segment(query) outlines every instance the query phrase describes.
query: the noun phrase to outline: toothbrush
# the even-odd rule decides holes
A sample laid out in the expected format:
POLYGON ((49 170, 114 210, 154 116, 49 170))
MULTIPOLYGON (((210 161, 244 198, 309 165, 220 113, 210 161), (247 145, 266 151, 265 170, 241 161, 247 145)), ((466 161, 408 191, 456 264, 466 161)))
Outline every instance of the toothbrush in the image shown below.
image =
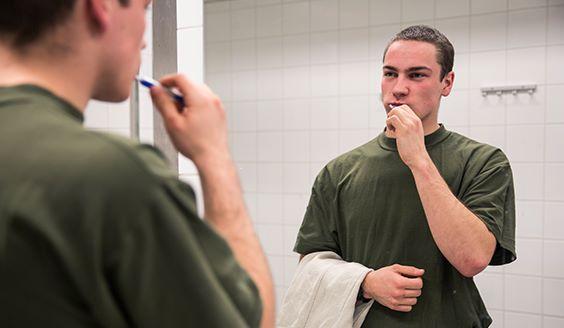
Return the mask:
MULTIPOLYGON (((142 85, 150 89, 151 87, 158 86, 162 86, 159 82, 149 77, 148 77, 137 75, 136 80, 142 85)), ((182 95, 178 90, 170 88, 164 87, 164 88, 169 95, 177 102, 183 107, 185 106, 184 99, 182 95)))

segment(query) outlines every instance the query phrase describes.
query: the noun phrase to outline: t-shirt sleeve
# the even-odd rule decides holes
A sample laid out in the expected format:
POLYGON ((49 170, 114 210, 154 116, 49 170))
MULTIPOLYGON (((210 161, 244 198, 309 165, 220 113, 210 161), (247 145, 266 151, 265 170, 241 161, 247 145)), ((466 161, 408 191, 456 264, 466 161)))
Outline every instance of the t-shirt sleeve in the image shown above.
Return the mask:
POLYGON ((336 220, 338 213, 336 192, 327 167, 320 172, 315 181, 303 221, 298 233, 297 240, 295 244, 294 251, 300 254, 305 255, 309 253, 320 251, 332 251, 340 255, 341 251, 339 246, 336 220))
MULTIPOLYGON (((257 288, 246 272, 240 267, 228 245, 211 227, 197 216, 194 193, 190 186, 171 176, 149 174, 155 177, 153 182, 137 186, 143 196, 131 197, 117 208, 113 224, 108 233, 112 237, 108 239, 104 253, 108 255, 105 262, 107 280, 110 290, 133 326, 147 327, 259 327, 263 307, 257 288)), ((153 169, 154 173, 164 168, 153 169)))
POLYGON ((511 168, 507 159, 502 151, 498 150, 491 156, 486 163, 472 179, 461 198, 462 203, 480 219, 484 222, 488 229, 495 236, 497 243, 490 265, 500 265, 512 262, 516 259, 515 244, 515 203, 513 179, 511 168))

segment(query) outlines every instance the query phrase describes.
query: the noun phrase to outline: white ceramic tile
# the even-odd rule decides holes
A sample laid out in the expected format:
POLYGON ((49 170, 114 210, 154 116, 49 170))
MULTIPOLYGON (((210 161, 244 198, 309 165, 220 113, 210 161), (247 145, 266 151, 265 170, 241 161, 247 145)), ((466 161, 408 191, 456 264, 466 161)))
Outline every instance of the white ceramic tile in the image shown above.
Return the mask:
POLYGON ((517 220, 516 231, 516 236, 519 238, 543 238, 543 203, 539 201, 516 201, 516 216, 517 220))
POLYGON ((205 46, 205 57, 204 59, 206 67, 206 73, 223 72, 230 71, 232 67, 231 62, 231 42, 220 42, 218 43, 207 43, 205 46))
POLYGON ((272 6, 258 7, 256 9, 256 34, 258 37, 273 36, 277 36, 282 34, 282 5, 276 5, 272 6))
POLYGON ((283 102, 280 100, 275 100, 271 101, 259 101, 257 104, 257 128, 262 131, 278 131, 282 130, 283 125, 283 102))
POLYGON ((339 0, 313 0, 310 2, 311 18, 311 31, 324 31, 337 29, 339 25, 339 0))
POLYGON ((266 192, 282 192, 282 185, 283 179, 282 168, 282 164, 278 163, 258 163, 258 182, 257 186, 259 193, 266 192))
POLYGON ((421 20, 434 19, 435 0, 402 0, 402 20, 408 22, 421 20))
POLYGON ((283 133, 283 160, 286 162, 306 162, 309 160, 309 156, 310 140, 308 131, 291 131, 283 133))
POLYGON ((369 23, 369 0, 340 0, 339 6, 339 11, 340 15, 339 17, 340 27, 343 28, 368 27, 369 23))
POLYGON ((258 68, 277 68, 283 66, 283 52, 282 39, 279 37, 272 37, 274 38, 260 39, 257 40, 257 64, 258 68))
POLYGON ((239 72, 234 72, 232 76, 233 76, 232 86, 233 88, 233 100, 239 101, 248 100, 255 100, 257 96, 257 77, 255 71, 241 71, 239 72))
POLYGON ((564 262, 562 259, 564 252, 564 240, 560 241, 544 241, 543 273, 544 277, 564 278, 564 262))
POLYGON ((403 20, 401 24, 401 29, 404 29, 410 26, 419 25, 425 25, 427 26, 434 27, 434 20, 428 19, 429 20, 425 20, 407 21, 403 20))
POLYGON ((509 0, 509 8, 510 10, 517 9, 529 8, 533 7, 546 6, 547 4, 547 0, 509 0))
POLYGON ((184 0, 176 0, 177 22, 177 28, 184 28, 198 26, 203 26, 203 15, 204 11, 203 6, 203 1, 201 0, 190 1, 184 0))
POLYGON ((339 152, 344 153, 354 149, 366 143, 370 138, 370 131, 367 129, 360 129, 356 130, 343 130, 339 131, 339 152))
POLYGON ((306 97, 310 96, 310 74, 309 67, 297 67, 293 68, 287 68, 283 70, 284 77, 283 90, 283 94, 285 98, 293 98, 306 97))
POLYGON ((178 173, 181 175, 197 175, 198 171, 194 163, 190 160, 180 154, 178 156, 178 173))
MULTIPOLYGON (((372 0, 369 4, 370 8, 370 14, 369 19, 370 25, 398 24, 401 20, 401 1, 376 0, 372 0)), ((396 31, 399 32, 399 29, 396 31)))
POLYGON ((233 11, 243 9, 252 8, 256 6, 256 0, 231 0, 230 9, 233 11))
POLYGON ((505 107, 504 98, 493 95, 485 97, 483 98, 479 90, 470 90, 470 124, 474 126, 477 125, 482 125, 505 124, 505 107))
POLYGON ((284 283, 284 256, 277 256, 271 255, 269 256, 268 257, 268 262, 272 276, 275 286, 282 286, 284 283))
POLYGON ((257 127, 257 107, 255 102, 235 102, 231 105, 233 117, 233 131, 237 132, 244 131, 256 131, 257 127))
POLYGON ((544 316, 543 319, 543 327, 546 328, 560 328, 564 327, 564 317, 552 317, 544 316))
POLYGON ((205 37, 206 42, 230 41, 231 37, 231 17, 230 12, 224 11, 222 12, 218 12, 210 13, 205 15, 204 25, 205 37))
POLYGON ((456 92, 457 90, 464 89, 468 89, 470 85, 470 54, 459 54, 455 56, 453 70, 455 74, 454 83, 452 92, 456 92))
POLYGON ((145 144, 154 145, 154 141, 153 128, 141 128, 140 131, 139 139, 141 143, 145 144))
POLYGON ((519 93, 515 95, 507 94, 503 97, 506 101, 507 113, 507 124, 543 124, 545 119, 546 105, 545 107, 546 91, 546 87, 541 85, 537 87, 537 91, 533 94, 523 93, 519 93))
POLYGON ((310 44, 309 35, 294 35, 283 37, 284 65, 289 66, 308 65, 310 58, 310 51, 309 53, 310 44))
POLYGON ((564 308, 562 304, 561 298, 564 293, 564 280, 544 279, 543 286, 543 314, 553 315, 557 316, 564 317, 564 308))
POLYGON ((264 225, 260 224, 262 225, 257 225, 257 232, 260 238, 261 243, 267 255, 283 255, 283 234, 281 225, 264 225))
POLYGON ((346 63, 340 65, 340 95, 367 95, 371 93, 370 86, 370 62, 359 62, 357 63, 346 63))
POLYGON ((305 130, 309 129, 310 113, 309 115, 310 108, 310 104, 309 99, 297 99, 293 100, 285 100, 283 103, 283 124, 284 130, 305 130))
POLYGON ((388 25, 372 27, 370 29, 369 41, 370 43, 370 57, 376 60, 380 65, 382 61, 385 49, 390 41, 394 36, 394 35, 400 31, 400 24, 391 24, 393 25, 388 25))
MULTIPOLYGON (((283 194, 283 218, 286 225, 296 226, 300 226, 304 217, 307 205, 308 205, 308 196, 304 195, 294 194, 283 194)), ((311 186, 308 179, 305 183, 308 187, 307 188, 311 189, 311 186)), ((307 171, 309 175, 309 167, 307 171)))
POLYGON ((510 312, 505 313, 504 323, 506 327, 517 328, 522 328, 541 327, 542 323, 542 318, 540 315, 536 315, 520 313, 510 312))
POLYGON ((544 126, 536 126, 518 125, 516 126, 507 126, 507 136, 506 145, 507 155, 511 163, 518 162, 542 162, 544 151, 544 126))
POLYGON ((305 33, 309 31, 310 19, 310 6, 309 2, 297 2, 293 3, 288 3, 283 5, 283 32, 285 35, 292 34, 296 34, 305 33))
POLYGON ((470 126, 470 137, 475 140, 484 143, 500 148, 505 148, 505 126, 470 126))
POLYGON ((560 202, 546 202, 545 205, 544 238, 549 238, 560 239, 564 240, 564 203, 560 202))
POLYGON ((274 162, 278 162, 282 161, 282 149, 283 141, 281 132, 257 132, 258 157, 258 161, 274 162))
POLYGON ((469 124, 469 90, 461 90, 456 92, 452 92, 449 96, 442 98, 439 113, 439 120, 443 123, 450 127, 455 126, 465 126, 469 124))
POLYGON ((505 85, 506 79, 506 55, 505 51, 494 51, 490 52, 471 53, 470 57, 470 88, 478 88, 488 86, 492 86, 505 85))
POLYGON ((484 51, 504 49, 506 45, 506 35, 507 13, 496 13, 487 15, 475 16, 471 16, 470 47, 472 51, 484 51))
POLYGON ((202 189, 200 177, 197 175, 181 175, 180 174, 179 179, 190 185, 193 189, 196 196, 196 204, 199 217, 202 218, 204 214, 203 192, 202 189))
POLYGON ((339 112, 340 129, 367 129, 369 121, 369 96, 361 96, 359 97, 344 97, 340 99, 339 112))
POLYGON ((504 287, 505 295, 505 309, 512 311, 519 311, 533 313, 540 313, 541 310, 542 286, 541 278, 510 275, 506 275, 504 287))
POLYGON ((485 304, 488 309, 503 309, 503 276, 500 274, 483 273, 478 275, 474 278, 480 294, 485 304))
POLYGON ((375 96, 371 96, 369 102, 369 127, 375 130, 373 134, 375 135, 379 134, 383 130, 385 126, 386 114, 384 107, 379 97, 375 96))
POLYGON ((255 161, 257 157, 257 138, 256 133, 251 132, 249 133, 233 133, 234 140, 233 153, 235 161, 255 161))
POLYGON ((229 10, 230 8, 230 1, 228 2, 205 2, 204 5, 204 14, 207 15, 211 13, 224 12, 229 10))
POLYGON ((506 312, 499 310, 492 310, 488 309, 489 314, 492 319, 492 325, 488 328, 504 328, 504 313, 506 312))
POLYGON ((564 85, 552 85, 545 87, 547 88, 547 92, 546 123, 564 123, 564 97, 560 96, 564 94, 564 85))
POLYGON ((283 188, 284 192, 289 193, 303 193, 308 191, 310 187, 309 170, 309 163, 284 163, 284 175, 283 188))
POLYGON ((278 69, 272 69, 268 70, 262 70, 257 72, 257 99, 263 100, 270 99, 278 99, 282 98, 283 94, 283 75, 282 70, 278 69))
POLYGON ((438 18, 461 16, 468 15, 470 11, 470 0, 435 0, 435 17, 438 18))
POLYGON ((282 215, 282 198, 281 194, 273 194, 261 192, 262 193, 257 194, 257 217, 260 223, 281 223, 282 215))
POLYGON ((341 30, 339 36, 339 57, 341 61, 350 61, 367 60, 369 57, 370 39, 369 35, 371 31, 367 28, 360 28, 362 29, 341 30))
POLYGON ((534 275, 541 275, 542 272, 543 246, 542 240, 537 239, 533 240, 529 239, 517 239, 515 246, 518 254, 518 260, 506 266, 505 271, 507 273, 513 274, 534 275))
POLYGON ((517 163, 513 163, 512 166, 514 181, 515 195, 517 200, 543 200, 543 186, 542 175, 543 169, 541 164, 517 163))
POLYGON ((131 113, 130 104, 129 100, 118 103, 108 103, 108 128, 113 129, 123 129, 130 130, 130 117, 131 113))
POLYGON ((508 47, 540 46, 545 44, 546 40, 546 27, 547 13, 546 8, 540 8, 536 9, 531 9, 520 11, 510 12, 508 16, 508 47))
POLYGON ((296 259, 296 263, 299 258, 296 253, 293 252, 293 249, 299 229, 299 226, 284 226, 284 252, 285 256, 289 257, 293 257, 296 259))
POLYGON ((311 100, 311 119, 310 126, 312 130, 338 129, 339 120, 339 102, 337 98, 319 98, 311 100))
POLYGON ((242 39, 251 38, 255 37, 255 25, 256 16, 255 9, 253 8, 251 9, 247 9, 232 11, 231 14, 231 37, 234 41, 234 39, 242 39))
POLYGON ((228 102, 232 100, 232 86, 231 88, 232 80, 231 82, 232 77, 231 73, 208 73, 205 78, 205 82, 224 102, 228 102))
POLYGON ((323 32, 323 33, 310 34, 310 62, 313 66, 315 64, 336 63, 338 60, 338 54, 339 36, 338 32, 323 32))
POLYGON ((256 44, 254 39, 249 39, 245 40, 234 40, 232 43, 232 66, 233 70, 246 70, 255 69, 257 65, 256 44))
POLYGON ((562 187, 564 184, 564 164, 545 164, 545 200, 558 201, 564 201, 564 190, 562 187))
POLYGON ((339 65, 316 65, 311 67, 311 95, 314 97, 335 96, 339 94, 339 65))
POLYGON ((564 4, 564 0, 549 0, 549 5, 553 6, 556 5, 562 5, 564 4))
POLYGON ((564 162, 564 124, 557 125, 546 125, 546 161, 551 162, 564 162))
POLYGON ((201 83, 204 79, 204 74, 203 70, 204 64, 204 54, 203 28, 190 28, 179 30, 177 32, 177 41, 178 71, 185 74, 194 81, 201 83))
POLYGON ((552 46, 547 48, 547 84, 551 84, 564 83, 564 61, 561 59, 564 58, 564 46, 552 46))
POLYGON ((471 0, 471 14, 478 14, 489 13, 499 11, 503 11, 507 9, 507 0, 494 0, 496 1, 488 0, 471 0))
POLYGON ((257 194, 255 193, 250 193, 248 192, 243 194, 244 198, 246 207, 250 217, 253 223, 253 225, 256 225, 258 221, 257 210, 257 194))
POLYGON ((553 7, 549 8, 548 13, 548 23, 547 40, 548 44, 560 44, 564 43, 564 33, 561 32, 564 30, 564 6, 559 6, 557 7, 553 7))
POLYGON ((85 119, 85 126, 88 128, 108 128, 108 103, 97 101, 92 99, 88 104, 86 109, 84 113, 85 119))
MULTIPOLYGON (((468 52, 470 49, 470 19, 467 17, 458 17, 456 18, 443 19, 435 21, 436 28, 444 34, 449 40, 452 44, 457 54, 462 53, 468 52)), ((457 60, 458 54, 455 57, 455 63, 457 60)))
POLYGON ((336 131, 311 131, 311 147, 310 160, 318 162, 326 162, 334 158, 339 155, 339 133, 336 131))
POLYGON ((257 189, 257 163, 238 163, 237 167, 243 189, 246 192, 255 192, 257 189))

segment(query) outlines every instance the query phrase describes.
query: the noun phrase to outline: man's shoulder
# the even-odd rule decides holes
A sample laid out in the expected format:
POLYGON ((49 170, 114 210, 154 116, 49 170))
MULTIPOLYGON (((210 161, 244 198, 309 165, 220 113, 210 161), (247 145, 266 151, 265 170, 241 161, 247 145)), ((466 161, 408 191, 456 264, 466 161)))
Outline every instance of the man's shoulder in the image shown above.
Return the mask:
POLYGON ((452 155, 457 153, 464 158, 466 162, 482 165, 488 164, 491 165, 509 165, 509 160, 501 148, 482 142, 476 140, 453 131, 447 140, 448 145, 447 149, 452 155))

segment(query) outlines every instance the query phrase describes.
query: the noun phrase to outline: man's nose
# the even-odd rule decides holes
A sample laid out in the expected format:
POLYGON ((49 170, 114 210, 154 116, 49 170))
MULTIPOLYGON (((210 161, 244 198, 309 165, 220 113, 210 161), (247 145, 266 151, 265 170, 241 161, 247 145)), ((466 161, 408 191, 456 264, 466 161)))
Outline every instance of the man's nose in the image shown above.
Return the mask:
POLYGON ((399 99, 404 97, 408 95, 409 91, 409 88, 407 82, 404 78, 400 77, 398 77, 393 87, 392 92, 395 98, 399 99))

